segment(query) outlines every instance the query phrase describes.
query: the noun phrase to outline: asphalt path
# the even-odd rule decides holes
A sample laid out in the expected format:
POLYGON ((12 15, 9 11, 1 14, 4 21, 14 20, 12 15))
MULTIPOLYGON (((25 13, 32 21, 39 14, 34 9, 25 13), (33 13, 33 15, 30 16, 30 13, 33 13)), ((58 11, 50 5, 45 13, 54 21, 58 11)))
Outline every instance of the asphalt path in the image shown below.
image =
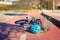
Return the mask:
MULTIPOLYGON (((9 20, 5 21, 5 23, 8 23, 4 25, 10 24, 9 27, 13 27, 16 28, 19 32, 16 31, 16 30, 11 31, 9 34, 9 38, 10 38, 10 40, 60 40, 60 29, 55 26, 55 25, 48 21, 50 23, 51 29, 48 31, 47 32, 39 33, 39 34, 34 34, 26 31, 24 31, 25 29, 22 30, 22 31, 20 31, 17 29, 17 27, 19 28, 18 26, 16 26, 15 21, 17 21, 17 20, 25 19, 28 16, 29 18, 35 17, 35 18, 38 18, 39 19, 40 18, 41 19, 45 18, 42 15, 40 15, 41 14, 36 12, 35 13, 27 13, 28 15, 24 15, 24 16, 14 16, 10 19, 9 20), (23 32, 22 31, 23 31, 23 32)), ((48 24, 48 23, 47 23, 48 24)), ((0 25, 1 26, 1 25, 0 25)), ((9 30, 9 29, 8 29, 9 30)))

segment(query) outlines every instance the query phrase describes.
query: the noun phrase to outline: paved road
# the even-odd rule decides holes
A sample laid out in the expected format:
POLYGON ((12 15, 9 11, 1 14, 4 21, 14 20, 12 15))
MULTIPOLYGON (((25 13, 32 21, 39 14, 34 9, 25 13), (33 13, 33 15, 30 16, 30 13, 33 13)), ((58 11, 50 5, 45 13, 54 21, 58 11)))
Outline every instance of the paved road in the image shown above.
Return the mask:
POLYGON ((55 10, 53 14, 52 11, 53 10, 43 10, 44 13, 49 16, 59 21, 60 21, 60 10, 55 10))
POLYGON ((3 22, 11 18, 17 14, 25 13, 24 14, 26 13, 23 12, 16 12, 18 13, 14 12, 0 12, 0 22, 3 22))
MULTIPOLYGON (((9 36, 10 40, 22 40, 20 39, 27 40, 60 40, 60 29, 58 28, 50 22, 49 22, 51 25, 50 24, 51 28, 49 31, 43 33, 35 34, 22 30, 25 32, 19 31, 21 32, 16 32, 16 30, 13 30, 13 31, 9 33, 9 36), (21 35, 22 35, 22 36, 21 37, 21 35), (24 36, 26 37, 23 37, 24 36)), ((29 16, 31 19, 31 17, 40 18, 42 19, 44 17, 39 14, 41 13, 30 13, 29 15, 23 16, 15 16, 5 22, 6 23, 11 25, 10 27, 12 26, 13 27, 12 25, 15 25, 15 23, 14 22, 18 20, 23 19, 27 16, 29 16)), ((16 28, 15 26, 14 28, 16 28)), ((0 26, 1 26, 1 25, 0 24, 0 26)), ((19 28, 19 27, 18 26, 18 28, 19 28)))
MULTIPOLYGON (((12 17, 12 16, 5 15, 6 13, 9 14, 9 12, 0 12, 0 22, 3 22, 12 17)), ((11 13, 11 12, 10 11, 10 13, 11 13)))

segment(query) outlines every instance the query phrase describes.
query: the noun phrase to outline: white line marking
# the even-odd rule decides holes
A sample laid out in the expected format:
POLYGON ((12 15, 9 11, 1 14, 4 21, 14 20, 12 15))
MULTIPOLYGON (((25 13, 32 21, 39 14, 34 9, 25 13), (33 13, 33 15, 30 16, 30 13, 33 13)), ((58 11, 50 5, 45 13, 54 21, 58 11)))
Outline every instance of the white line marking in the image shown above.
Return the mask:
POLYGON ((9 20, 15 16, 13 16, 3 21, 4 22, 8 21, 9 20))
POLYGON ((25 34, 23 34, 20 36, 20 40, 26 40, 26 36, 28 35, 25 34))

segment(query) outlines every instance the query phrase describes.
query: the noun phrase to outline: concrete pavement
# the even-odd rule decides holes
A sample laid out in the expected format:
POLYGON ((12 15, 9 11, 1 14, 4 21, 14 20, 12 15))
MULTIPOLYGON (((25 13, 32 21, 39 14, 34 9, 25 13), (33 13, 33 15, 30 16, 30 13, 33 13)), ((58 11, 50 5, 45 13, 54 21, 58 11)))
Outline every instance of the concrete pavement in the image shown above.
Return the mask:
POLYGON ((43 10, 44 13, 49 16, 59 21, 60 21, 60 10, 55 10, 53 14, 52 11, 53 10, 43 10))

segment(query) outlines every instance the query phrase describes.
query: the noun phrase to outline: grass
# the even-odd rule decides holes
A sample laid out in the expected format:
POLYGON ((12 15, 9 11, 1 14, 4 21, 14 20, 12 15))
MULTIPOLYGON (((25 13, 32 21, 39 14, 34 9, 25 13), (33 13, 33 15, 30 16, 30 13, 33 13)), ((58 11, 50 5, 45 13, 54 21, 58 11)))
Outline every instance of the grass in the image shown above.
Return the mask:
POLYGON ((0 10, 0 12, 39 12, 39 9, 35 9, 31 10, 10 10, 4 11, 6 10, 0 10))

